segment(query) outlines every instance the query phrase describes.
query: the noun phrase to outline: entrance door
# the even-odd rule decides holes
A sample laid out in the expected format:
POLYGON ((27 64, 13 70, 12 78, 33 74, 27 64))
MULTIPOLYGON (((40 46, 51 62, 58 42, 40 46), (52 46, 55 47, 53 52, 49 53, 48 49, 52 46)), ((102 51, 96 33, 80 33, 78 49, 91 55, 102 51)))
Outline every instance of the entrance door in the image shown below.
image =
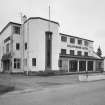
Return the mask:
POLYGON ((10 60, 4 60, 3 63, 3 72, 9 72, 10 68, 10 60))
POLYGON ((77 61, 75 60, 70 60, 69 63, 69 72, 76 72, 77 70, 77 61))

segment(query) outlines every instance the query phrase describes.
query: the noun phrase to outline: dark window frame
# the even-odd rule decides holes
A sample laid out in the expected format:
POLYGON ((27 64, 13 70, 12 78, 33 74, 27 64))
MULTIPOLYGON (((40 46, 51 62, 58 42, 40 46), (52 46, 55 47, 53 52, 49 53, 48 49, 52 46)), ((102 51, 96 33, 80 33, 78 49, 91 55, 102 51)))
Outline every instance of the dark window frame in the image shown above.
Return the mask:
POLYGON ((32 66, 36 66, 36 58, 32 58, 32 66))
POLYGON ((18 26, 13 26, 13 33, 15 34, 19 34, 20 36, 20 27, 18 26))
POLYGON ((14 69, 20 69, 21 67, 21 59, 19 58, 14 58, 14 69))
POLYGON ((62 67, 62 60, 60 58, 58 65, 59 63, 59 67, 62 67))
POLYGON ((66 54, 66 49, 61 49, 61 54, 64 55, 66 54))
POLYGON ((85 47, 86 46, 90 45, 89 44, 89 43, 86 39, 84 42, 85 47))
POLYGON ((82 45, 82 40, 80 39, 78 39, 78 44, 81 45, 82 45))
POLYGON ((75 38, 70 37, 72 38, 70 38, 70 43, 74 44, 75 42, 75 38))
POLYGON ((84 52, 84 56, 88 56, 88 52, 84 52))
POLYGON ((20 43, 16 43, 16 50, 19 50, 20 48, 20 43))
POLYGON ((80 56, 82 56, 82 51, 77 51, 77 55, 80 56))
POLYGON ((25 44, 25 50, 27 50, 27 41, 25 44))
POLYGON ((67 37, 65 36, 61 36, 61 41, 63 42, 67 42, 67 37))
POLYGON ((75 54, 74 55, 74 50, 70 50, 70 55, 74 56, 75 54))
POLYGON ((6 53, 9 53, 9 45, 11 44, 7 43, 6 46, 6 53))

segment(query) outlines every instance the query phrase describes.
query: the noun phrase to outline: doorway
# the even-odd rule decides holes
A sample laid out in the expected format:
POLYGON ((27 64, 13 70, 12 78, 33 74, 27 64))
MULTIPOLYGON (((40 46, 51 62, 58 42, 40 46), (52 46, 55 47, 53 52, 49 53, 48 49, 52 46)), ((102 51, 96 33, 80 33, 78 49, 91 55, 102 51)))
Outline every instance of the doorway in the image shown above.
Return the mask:
POLYGON ((3 72, 9 72, 10 70, 10 60, 4 60, 3 63, 3 72))
POLYGON ((76 72, 77 70, 77 61, 75 60, 70 60, 69 63, 69 72, 76 72))

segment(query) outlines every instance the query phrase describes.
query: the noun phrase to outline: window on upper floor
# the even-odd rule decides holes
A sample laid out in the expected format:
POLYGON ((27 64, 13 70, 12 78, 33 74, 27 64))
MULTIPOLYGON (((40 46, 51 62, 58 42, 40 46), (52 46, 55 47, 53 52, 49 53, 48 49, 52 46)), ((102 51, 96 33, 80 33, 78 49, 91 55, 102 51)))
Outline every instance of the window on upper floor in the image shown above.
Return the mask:
POLYGON ((81 51, 77 51, 77 55, 80 56, 82 55, 82 52, 81 51))
POLYGON ((70 38, 70 43, 74 43, 73 44, 75 43, 75 38, 70 38))
POLYGON ((78 39, 78 44, 81 45, 82 44, 82 40, 80 39, 78 39))
POLYGON ((66 49, 61 49, 61 53, 62 55, 66 54, 66 49))
POLYGON ((20 48, 20 44, 18 43, 16 43, 16 50, 19 50, 20 48))
POLYGON ((67 37, 65 36, 61 36, 61 41, 66 42, 67 42, 67 37))
POLYGON ((6 44, 6 53, 9 53, 9 44, 10 43, 6 44))
POLYGON ((70 50, 70 55, 74 55, 74 50, 70 50))
POLYGON ((27 43, 25 43, 25 51, 27 48, 27 43))
POLYGON ((13 33, 16 34, 20 34, 20 27, 18 26, 13 26, 13 33))
POLYGON ((84 43, 85 46, 88 46, 89 44, 89 42, 85 40, 84 43))
POLYGON ((16 69, 20 69, 21 65, 21 60, 18 58, 14 58, 14 68, 16 69))
POLYGON ((88 56, 88 52, 84 52, 84 56, 88 56))

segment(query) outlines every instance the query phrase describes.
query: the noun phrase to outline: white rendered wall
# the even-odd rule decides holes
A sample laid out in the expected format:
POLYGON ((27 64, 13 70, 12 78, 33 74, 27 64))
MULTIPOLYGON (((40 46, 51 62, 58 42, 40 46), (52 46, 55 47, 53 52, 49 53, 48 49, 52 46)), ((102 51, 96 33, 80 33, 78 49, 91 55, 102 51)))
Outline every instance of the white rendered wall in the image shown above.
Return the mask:
MULTIPOLYGON (((28 30, 29 30, 28 34, 29 36, 28 40, 29 44, 28 43, 29 47, 29 69, 32 71, 44 71, 45 69, 45 32, 48 31, 49 31, 48 28, 48 21, 40 19, 32 19, 30 20, 25 24, 25 27, 27 27, 27 24, 29 27, 28 30), (32 58, 36 58, 36 66, 32 66, 32 58), (28 23, 29 21, 29 25, 28 24, 28 23)), ((60 52, 59 48, 60 48, 59 44, 60 44, 59 36, 58 32, 59 34, 59 25, 54 23, 50 23, 50 30, 53 34, 52 35, 52 70, 56 70, 60 69, 58 67, 59 51, 60 52)), ((25 32, 26 33, 27 29, 27 28, 24 29, 26 29, 25 32)), ((25 34, 26 37, 27 34, 26 34, 25 34)), ((27 40, 27 38, 24 39, 27 40)))
POLYGON ((3 71, 1 60, 4 53, 5 55, 6 52, 6 44, 4 44, 4 40, 8 37, 11 36, 11 26, 9 26, 1 33, 0 38, 0 71, 3 71))

